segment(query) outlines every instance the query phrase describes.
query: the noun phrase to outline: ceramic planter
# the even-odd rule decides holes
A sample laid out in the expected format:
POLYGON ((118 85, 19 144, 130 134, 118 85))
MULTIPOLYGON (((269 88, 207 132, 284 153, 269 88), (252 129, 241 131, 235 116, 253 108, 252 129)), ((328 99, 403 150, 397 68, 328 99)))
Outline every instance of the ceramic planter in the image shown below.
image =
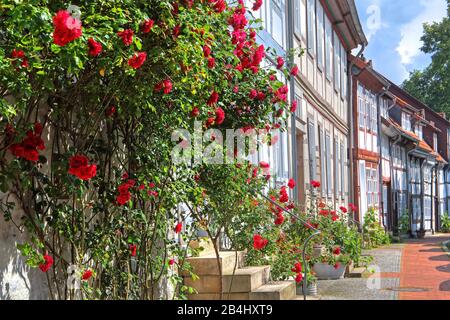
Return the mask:
POLYGON ((344 276, 347 266, 348 265, 342 265, 341 263, 337 269, 333 266, 331 266, 325 263, 317 263, 313 265, 313 270, 316 276, 319 280, 335 280, 342 279, 344 276))

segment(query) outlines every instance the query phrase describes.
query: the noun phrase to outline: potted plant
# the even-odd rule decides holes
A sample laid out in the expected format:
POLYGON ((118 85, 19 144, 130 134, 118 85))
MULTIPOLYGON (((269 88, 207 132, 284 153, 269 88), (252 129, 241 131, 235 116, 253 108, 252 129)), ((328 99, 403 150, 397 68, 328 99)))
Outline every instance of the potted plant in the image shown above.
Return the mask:
MULTIPOLYGON (((312 274, 313 273, 308 273, 307 276, 306 281, 307 279, 307 284, 306 295, 311 296, 317 296, 318 291, 317 284, 317 277, 312 274)), ((304 282, 304 277, 302 281, 296 283, 296 294, 299 295, 303 295, 303 288, 304 282)))

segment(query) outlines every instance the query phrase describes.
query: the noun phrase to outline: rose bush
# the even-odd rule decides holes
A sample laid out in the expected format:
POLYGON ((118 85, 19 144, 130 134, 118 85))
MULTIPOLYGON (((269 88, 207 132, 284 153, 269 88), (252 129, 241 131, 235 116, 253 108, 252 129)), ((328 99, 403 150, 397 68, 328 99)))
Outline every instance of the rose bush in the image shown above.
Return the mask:
MULTIPOLYGON (((190 269, 184 262, 190 248, 182 245, 195 237, 198 229, 204 227, 213 239, 222 229, 232 238, 250 245, 255 233, 274 218, 266 214, 261 219, 255 206, 254 190, 263 190, 266 178, 254 179, 254 169, 251 165, 175 165, 171 156, 173 131, 180 128, 189 129, 199 120, 205 128, 283 128, 289 111, 287 86, 276 78, 276 70, 259 67, 264 58, 276 59, 263 46, 256 43, 257 25, 250 21, 242 1, 230 3, 220 0, 172 1, 166 0, 32 1, 22 2, 6 0, 1 3, 0 22, 0 169, 1 210, 6 220, 29 232, 32 240, 18 246, 30 266, 38 267, 47 274, 51 298, 134 299, 183 298, 190 289, 184 286, 178 271, 190 269), (164 278, 172 282, 175 289, 171 297, 159 289, 164 278), (81 281, 81 297, 66 283, 69 276, 81 281), (190 209, 181 214, 178 208, 183 202, 190 209), (75 266, 75 275, 67 273, 70 266, 75 266), (70 5, 76 6, 73 15, 68 10, 70 5), (239 227, 241 222, 249 224, 245 230, 239 227)), ((279 57, 287 77, 297 69, 279 57)), ((255 9, 262 1, 254 1, 255 9)))

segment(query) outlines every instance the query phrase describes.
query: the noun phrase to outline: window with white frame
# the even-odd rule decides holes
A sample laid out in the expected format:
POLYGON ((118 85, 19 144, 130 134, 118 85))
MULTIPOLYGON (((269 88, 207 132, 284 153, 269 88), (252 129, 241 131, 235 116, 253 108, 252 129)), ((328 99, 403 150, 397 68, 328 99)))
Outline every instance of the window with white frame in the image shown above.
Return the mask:
POLYGON ((438 137, 437 133, 433 133, 433 147, 434 151, 438 152, 438 137))
POLYGON ((297 37, 301 37, 302 28, 301 25, 301 0, 293 0, 294 2, 294 32, 297 37))
POLYGON ((365 104, 365 98, 364 100, 365 95, 365 91, 364 87, 360 84, 358 82, 358 117, 359 127, 362 129, 366 128, 365 127, 365 119, 366 115, 365 104))
POLYGON ((423 126, 419 124, 417 124, 415 125, 415 129, 414 131, 417 136, 421 139, 423 139, 423 126))
POLYGON ((377 99, 375 95, 374 94, 370 94, 371 98, 370 100, 372 112, 372 116, 371 120, 372 122, 371 129, 373 133, 377 134, 378 130, 378 122, 377 103, 377 99))
POLYGON ((378 171, 375 167, 375 165, 366 168, 366 172, 367 192, 367 203, 369 208, 378 208, 379 206, 379 188, 378 175, 378 171))
POLYGON ((320 160, 321 176, 322 196, 324 197, 326 196, 327 186, 326 166, 327 166, 326 160, 327 156, 325 148, 325 140, 323 128, 319 125, 319 134, 320 152, 320 156, 321 162, 320 160))
POLYGON ((338 198, 341 193, 340 186, 340 173, 339 164, 340 154, 338 137, 334 135, 334 152, 333 150, 334 158, 334 188, 335 198, 338 198))
POLYGON ((341 76, 340 78, 341 73, 340 64, 341 66, 340 47, 340 42, 339 37, 338 37, 336 32, 333 33, 334 37, 334 81, 335 89, 338 93, 339 92, 341 87, 341 76))
POLYGON ((326 167, 327 187, 327 193, 328 197, 332 197, 333 192, 332 187, 332 178, 331 165, 332 161, 331 148, 331 138, 329 132, 326 132, 325 141, 325 147, 326 163, 326 167))
POLYGON ((333 51, 332 34, 332 27, 331 23, 326 14, 324 15, 325 23, 325 61, 326 75, 327 79, 331 81, 332 77, 332 64, 333 60, 332 55, 333 51))
POLYGON ((315 4, 315 0, 307 0, 307 29, 308 33, 307 42, 308 51, 311 55, 315 56, 316 40, 316 21, 315 4))
POLYGON ((322 71, 324 64, 324 11, 322 5, 321 5, 319 0, 316 0, 317 14, 317 62, 318 66, 322 71))
POLYGON ((411 131, 411 114, 410 114, 406 112, 402 112, 402 125, 403 129, 410 131, 411 131))
POLYGON ((274 39, 277 43, 284 47, 285 26, 284 19, 284 0, 270 0, 270 27, 269 31, 274 39))
POLYGON ((341 139, 340 148, 340 156, 341 176, 341 197, 344 198, 345 194, 345 190, 346 172, 347 158, 345 152, 344 143, 341 139))
POLYGON ((382 100, 381 98, 381 116, 385 118, 386 119, 388 119, 388 107, 389 103, 388 100, 383 98, 382 100))
POLYGON ((342 79, 341 94, 342 98, 347 98, 347 93, 348 95, 347 88, 347 83, 348 79, 347 70, 347 54, 345 50, 344 46, 341 45, 341 74, 342 72, 341 79, 342 79))
POLYGON ((300 118, 300 119, 302 118, 303 100, 301 96, 296 94, 295 96, 295 100, 297 103, 297 108, 295 113, 296 117, 300 118))
POLYGON ((314 122, 310 119, 308 119, 308 144, 309 154, 310 176, 310 180, 315 180, 317 179, 316 170, 317 166, 316 161, 316 146, 315 127, 314 122))

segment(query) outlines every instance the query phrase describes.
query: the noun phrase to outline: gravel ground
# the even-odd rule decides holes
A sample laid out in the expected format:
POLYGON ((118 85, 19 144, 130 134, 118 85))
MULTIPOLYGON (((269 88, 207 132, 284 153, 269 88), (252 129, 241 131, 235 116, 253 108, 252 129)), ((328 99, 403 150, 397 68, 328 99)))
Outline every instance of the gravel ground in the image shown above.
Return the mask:
MULTIPOLYGON (((321 300, 398 300, 398 293, 392 289, 400 286, 399 277, 392 278, 347 278, 339 280, 322 280, 318 282, 318 289, 321 300)), ((399 273, 400 269, 402 250, 401 252, 402 245, 392 245, 392 246, 371 250, 365 250, 364 253, 373 256, 373 261, 370 265, 368 269, 373 270, 377 273, 399 273)))

